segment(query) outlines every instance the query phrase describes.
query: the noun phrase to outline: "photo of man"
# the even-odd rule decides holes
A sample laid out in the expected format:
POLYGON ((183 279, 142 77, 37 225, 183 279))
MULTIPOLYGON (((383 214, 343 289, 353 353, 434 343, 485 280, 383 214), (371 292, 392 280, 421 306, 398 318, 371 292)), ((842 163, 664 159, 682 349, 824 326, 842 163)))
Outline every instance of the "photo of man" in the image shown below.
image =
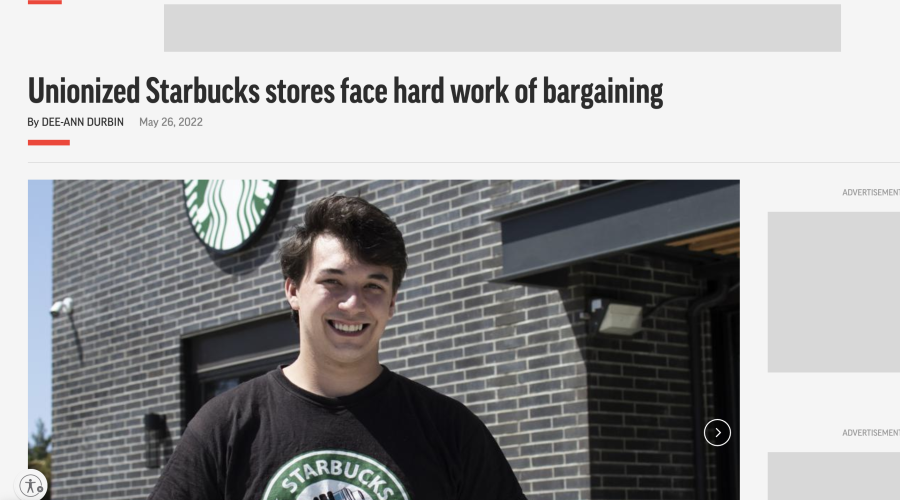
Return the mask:
POLYGON ((60 303, 53 318, 53 496, 76 499, 116 489, 129 499, 211 498, 331 500, 448 499, 489 498, 542 500, 659 497, 736 499, 739 483, 740 182, 732 180, 299 180, 57 181, 53 183, 53 304, 60 303), (118 472, 101 481, 98 463, 115 464, 118 472))
POLYGON ((211 400, 191 422, 150 499, 195 499, 198 486, 212 498, 255 498, 261 490, 265 499, 408 499, 412 497, 449 500, 473 498, 516 499, 525 498, 508 463, 485 425, 460 403, 394 373, 379 363, 378 344, 395 310, 396 295, 408 265, 403 236, 387 215, 361 198, 332 196, 315 201, 306 211, 304 222, 280 248, 285 293, 299 328, 300 348, 297 360, 211 400))

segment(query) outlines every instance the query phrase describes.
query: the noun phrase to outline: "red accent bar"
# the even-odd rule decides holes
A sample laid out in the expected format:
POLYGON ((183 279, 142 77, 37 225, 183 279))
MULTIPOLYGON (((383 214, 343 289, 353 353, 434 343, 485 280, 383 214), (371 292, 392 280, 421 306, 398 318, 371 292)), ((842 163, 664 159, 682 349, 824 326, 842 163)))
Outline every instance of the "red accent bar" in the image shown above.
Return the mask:
POLYGON ((28 4, 30 5, 37 4, 35 5, 40 5, 53 4, 58 5, 62 3, 62 0, 28 0, 28 4))
POLYGON ((70 140, 28 140, 28 146, 70 146, 70 140))

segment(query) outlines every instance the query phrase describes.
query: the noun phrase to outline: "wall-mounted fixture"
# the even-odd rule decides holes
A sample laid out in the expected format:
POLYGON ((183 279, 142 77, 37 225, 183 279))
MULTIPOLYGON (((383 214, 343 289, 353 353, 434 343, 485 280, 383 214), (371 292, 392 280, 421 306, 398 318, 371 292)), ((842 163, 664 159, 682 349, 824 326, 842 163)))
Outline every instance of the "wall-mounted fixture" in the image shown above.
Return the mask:
POLYGON ((70 315, 74 312, 73 305, 73 300, 71 297, 67 297, 62 300, 54 302, 51 307, 50 312, 51 316, 55 318, 60 316, 62 314, 66 315, 70 315))
POLYGON ((166 416, 153 413, 149 413, 144 416, 144 426, 145 442, 147 446, 146 453, 146 468, 160 468, 160 449, 166 436, 167 432, 166 416))
POLYGON ((596 333, 630 336, 635 334, 642 329, 643 313, 643 306, 600 298, 590 298, 588 304, 588 310, 583 316, 586 321, 589 334, 596 333))

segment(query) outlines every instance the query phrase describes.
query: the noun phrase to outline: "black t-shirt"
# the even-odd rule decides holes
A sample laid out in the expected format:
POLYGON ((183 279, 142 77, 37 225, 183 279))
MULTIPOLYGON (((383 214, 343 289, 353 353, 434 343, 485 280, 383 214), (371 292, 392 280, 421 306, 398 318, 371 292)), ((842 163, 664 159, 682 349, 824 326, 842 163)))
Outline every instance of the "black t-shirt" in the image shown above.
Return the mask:
POLYGON ((485 425, 462 404, 384 368, 378 378, 360 391, 346 397, 330 398, 315 395, 292 384, 279 368, 214 398, 202 408, 188 426, 149 499, 154 500, 223 499, 232 500, 520 500, 526 498, 502 452, 485 425))

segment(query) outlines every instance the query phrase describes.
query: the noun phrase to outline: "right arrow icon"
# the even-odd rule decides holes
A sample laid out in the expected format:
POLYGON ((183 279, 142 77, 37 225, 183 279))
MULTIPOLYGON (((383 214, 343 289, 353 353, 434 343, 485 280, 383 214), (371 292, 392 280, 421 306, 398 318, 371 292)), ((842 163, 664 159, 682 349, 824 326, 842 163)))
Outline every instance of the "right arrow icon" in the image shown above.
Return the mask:
POLYGON ((729 442, 731 437, 732 431, 730 425, 725 421, 721 419, 712 419, 703 427, 703 437, 709 445, 716 447, 722 446, 729 442))

